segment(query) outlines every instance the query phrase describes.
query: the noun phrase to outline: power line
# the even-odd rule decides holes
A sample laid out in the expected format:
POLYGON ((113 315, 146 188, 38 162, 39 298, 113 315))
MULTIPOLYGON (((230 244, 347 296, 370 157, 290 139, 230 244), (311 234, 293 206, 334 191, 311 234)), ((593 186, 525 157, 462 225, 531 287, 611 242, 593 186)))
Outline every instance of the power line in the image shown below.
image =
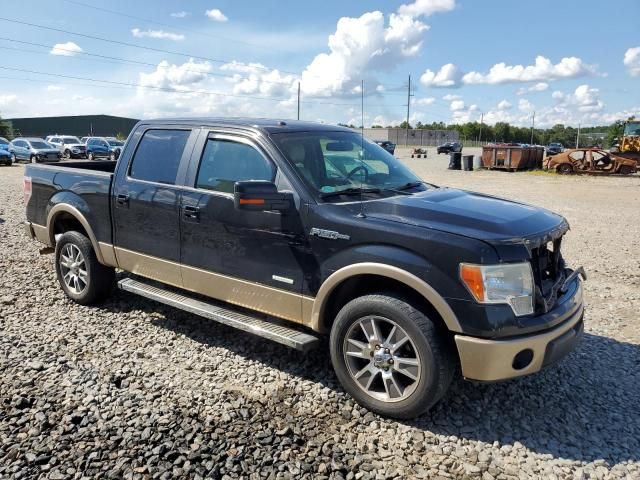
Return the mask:
MULTIPOLYGON (((239 62, 235 60, 219 59, 207 57, 176 51, 163 49, 110 39, 93 35, 85 34, 48 26, 5 17, 0 17, 0 21, 8 22, 56 32, 90 39, 143 50, 201 60, 207 61, 220 64, 229 64, 240 63, 240 65, 250 65, 246 62, 239 62)), ((253 63, 250 67, 269 72, 276 70, 280 72, 294 75, 300 77, 300 73, 292 71, 269 67, 253 63)), ((309 75, 316 78, 339 78, 337 77, 330 77, 326 75, 309 75)))
MULTIPOLYGON (((104 60, 109 60, 109 63, 134 64, 153 67, 154 68, 171 68, 171 65, 163 66, 163 65, 117 57, 88 52, 83 51, 79 52, 61 47, 56 47, 56 50, 73 54, 66 57, 70 58, 79 59, 76 55, 93 57, 104 60)), ((182 71, 196 73, 205 75, 230 79, 238 78, 240 79, 251 80, 251 77, 241 76, 235 77, 228 74, 209 72, 193 69, 187 69, 183 68, 182 71)), ((24 41, 0 36, 0 40, 47 48, 54 48, 54 46, 50 45, 24 41)), ((48 52, 0 46, 0 48, 31 53, 48 54, 48 52)), ((294 82, 278 81, 260 79, 260 82, 266 83, 287 85, 291 85, 294 82)))
MULTIPOLYGON (((43 75, 61 78, 91 82, 102 83, 110 85, 148 89, 170 93, 185 94, 190 93, 226 97, 260 100, 273 101, 283 101, 290 100, 290 98, 278 97, 266 97, 246 95, 234 94, 205 90, 179 89, 146 85, 141 85, 132 83, 122 82, 69 75, 52 73, 12 67, 0 66, 0 69, 38 75, 43 75)), ((313 105, 348 106, 359 106, 359 104, 353 103, 343 103, 312 101, 301 102, 301 103, 313 105)), ((386 105, 371 105, 378 107, 390 107, 386 105)), ((95 87, 101 85, 91 85, 95 87)))
POLYGON ((62 0, 62 1, 84 7, 136 20, 164 27, 170 28, 176 31, 181 32, 193 33, 211 38, 238 43, 254 47, 263 48, 267 48, 263 45, 257 44, 235 39, 228 37, 206 33, 198 30, 180 28, 170 24, 164 23, 118 11, 109 9, 95 5, 89 4, 75 0, 62 0))

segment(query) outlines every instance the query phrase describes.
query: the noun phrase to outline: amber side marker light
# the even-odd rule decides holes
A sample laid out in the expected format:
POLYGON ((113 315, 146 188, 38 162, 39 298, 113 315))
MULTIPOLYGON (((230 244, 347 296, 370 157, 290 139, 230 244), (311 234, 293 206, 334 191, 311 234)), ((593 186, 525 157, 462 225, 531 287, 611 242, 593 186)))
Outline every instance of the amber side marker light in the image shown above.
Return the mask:
POLYGON ((477 301, 482 302, 485 300, 485 292, 482 272, 480 266, 462 264, 460 267, 460 273, 462 281, 463 281, 477 301))
POLYGON ((245 199, 241 198, 239 201, 240 204, 246 204, 259 205, 263 205, 265 204, 265 200, 263 199, 245 199))

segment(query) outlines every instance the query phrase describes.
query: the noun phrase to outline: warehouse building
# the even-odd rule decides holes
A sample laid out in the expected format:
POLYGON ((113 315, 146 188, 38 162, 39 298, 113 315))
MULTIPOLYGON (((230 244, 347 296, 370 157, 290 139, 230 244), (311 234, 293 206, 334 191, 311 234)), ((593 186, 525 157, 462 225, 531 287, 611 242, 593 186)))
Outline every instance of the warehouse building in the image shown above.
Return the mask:
POLYGON ((406 145, 413 146, 437 146, 447 142, 452 142, 459 141, 459 133, 454 130, 442 130, 408 129, 408 141, 407 138, 407 130, 399 128, 364 128, 364 135, 371 140, 388 140, 400 146, 406 145))
POLYGON ((43 137, 56 134, 73 135, 80 137, 87 136, 127 136, 139 120, 130 118, 106 115, 84 115, 82 116, 69 116, 22 118, 7 119, 3 122, 8 124, 10 133, 14 137, 22 136, 37 137, 43 137))

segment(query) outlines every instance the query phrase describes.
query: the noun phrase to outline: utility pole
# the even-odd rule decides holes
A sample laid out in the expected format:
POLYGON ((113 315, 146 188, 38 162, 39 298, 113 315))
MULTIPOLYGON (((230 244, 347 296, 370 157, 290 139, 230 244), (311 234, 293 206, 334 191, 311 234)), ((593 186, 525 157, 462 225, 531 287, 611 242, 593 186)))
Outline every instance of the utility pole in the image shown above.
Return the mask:
POLYGON ((300 120, 300 82, 298 82, 297 99, 297 120, 300 120))
POLYGON ((364 80, 361 80, 361 129, 362 139, 364 136, 364 80))
POLYGON ((576 149, 579 148, 579 144, 580 130, 581 125, 579 122, 578 129, 576 139, 576 149))
POLYGON ((479 133, 479 138, 478 140, 481 145, 482 142, 482 136, 483 118, 483 112, 481 112, 481 117, 479 133))
POLYGON ((533 113, 531 131, 531 138, 530 145, 533 145, 534 134, 535 118, 535 110, 533 113))
POLYGON ((409 125, 410 109, 411 89, 411 75, 409 75, 408 80, 408 85, 407 106, 406 128, 406 131, 405 146, 408 146, 409 125))

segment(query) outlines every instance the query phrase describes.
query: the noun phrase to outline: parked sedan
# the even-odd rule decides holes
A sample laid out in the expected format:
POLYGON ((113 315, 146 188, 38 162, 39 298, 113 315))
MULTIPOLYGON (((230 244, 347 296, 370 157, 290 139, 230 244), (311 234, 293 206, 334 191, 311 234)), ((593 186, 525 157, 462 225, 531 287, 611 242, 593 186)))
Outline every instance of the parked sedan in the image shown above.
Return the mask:
POLYGON ((376 140, 375 143, 383 148, 393 155, 396 147, 396 144, 393 143, 389 141, 380 140, 376 140))
POLYGON ((461 144, 457 142, 448 142, 446 143, 441 145, 437 147, 437 154, 446 153, 444 154, 454 153, 458 153, 462 152, 462 148, 463 148, 462 144, 461 144))
POLYGON ((117 160, 119 157, 125 143, 113 137, 89 137, 87 140, 86 147, 87 157, 89 160, 93 160, 97 158, 108 158, 111 160, 117 160))
POLYGON ((78 137, 65 135, 46 136, 46 141, 51 144, 58 147, 63 156, 68 159, 75 158, 84 158, 86 155, 86 145, 82 143, 78 137))
POLYGON ((54 146, 46 142, 40 138, 16 138, 10 143, 9 150, 13 162, 20 160, 30 161, 32 163, 36 163, 46 161, 50 162, 59 161, 61 155, 59 150, 54 146))
POLYGON ((563 152, 564 148, 562 144, 560 143, 551 143, 545 147, 545 149, 547 156, 552 156, 563 152))
POLYGON ((3 165, 11 166, 13 162, 12 159, 11 155, 8 150, 7 150, 0 148, 0 164, 5 164, 3 165))

